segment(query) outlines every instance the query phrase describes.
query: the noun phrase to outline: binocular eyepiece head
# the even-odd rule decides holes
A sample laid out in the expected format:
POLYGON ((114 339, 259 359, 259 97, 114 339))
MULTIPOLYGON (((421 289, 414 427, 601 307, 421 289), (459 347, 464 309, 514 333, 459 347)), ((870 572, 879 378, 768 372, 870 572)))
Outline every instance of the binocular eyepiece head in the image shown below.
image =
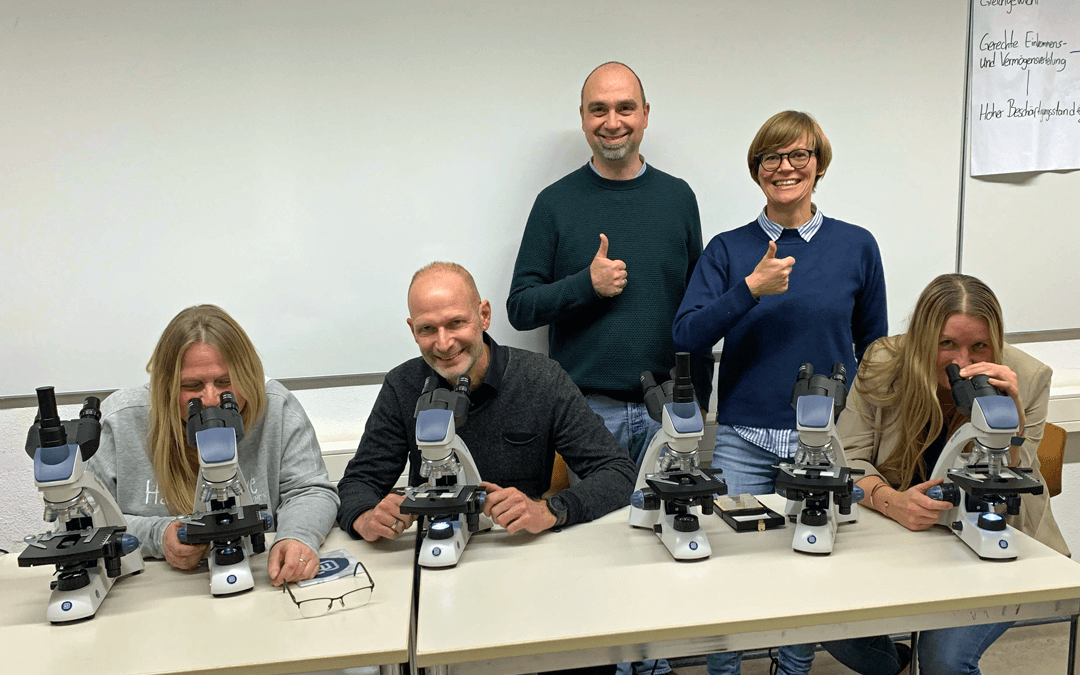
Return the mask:
MULTIPOLYGON (((219 407, 224 410, 229 410, 235 412, 239 412, 239 408, 233 393, 227 391, 220 394, 219 407)), ((203 409, 202 399, 196 398, 189 400, 187 405, 188 413, 188 418, 190 419, 200 414, 203 409)))

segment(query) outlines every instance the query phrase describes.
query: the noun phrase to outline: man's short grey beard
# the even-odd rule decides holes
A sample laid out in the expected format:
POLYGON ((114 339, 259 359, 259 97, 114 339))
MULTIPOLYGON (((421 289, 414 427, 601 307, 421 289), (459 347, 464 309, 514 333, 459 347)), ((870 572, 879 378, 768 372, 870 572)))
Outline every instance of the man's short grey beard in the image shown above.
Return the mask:
POLYGON ((615 161, 623 159, 628 154, 630 143, 631 142, 627 141, 623 143, 613 146, 609 146, 605 145, 601 147, 601 153, 604 158, 608 160, 615 161))

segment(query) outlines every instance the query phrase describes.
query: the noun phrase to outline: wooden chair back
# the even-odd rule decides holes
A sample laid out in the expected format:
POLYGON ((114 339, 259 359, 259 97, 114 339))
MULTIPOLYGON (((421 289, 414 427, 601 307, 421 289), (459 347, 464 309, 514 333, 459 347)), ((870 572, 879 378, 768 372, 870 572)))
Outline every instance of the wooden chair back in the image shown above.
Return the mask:
POLYGON ((570 486, 568 467, 560 454, 556 453, 553 467, 551 485, 547 492, 542 497, 547 498, 564 489, 570 486))
POLYGON ((1038 448, 1037 453, 1040 463, 1041 471, 1049 496, 1053 497, 1061 493, 1062 487, 1061 481, 1063 460, 1067 437, 1067 432, 1060 426, 1047 422, 1044 426, 1043 437, 1038 448))

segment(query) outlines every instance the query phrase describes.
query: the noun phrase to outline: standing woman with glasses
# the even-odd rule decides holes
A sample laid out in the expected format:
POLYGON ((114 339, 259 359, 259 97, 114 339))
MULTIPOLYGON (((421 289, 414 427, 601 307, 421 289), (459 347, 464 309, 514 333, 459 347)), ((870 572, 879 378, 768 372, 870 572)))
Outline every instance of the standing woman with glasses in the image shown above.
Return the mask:
MULTIPOLYGON (((806 113, 785 110, 766 121, 752 141, 747 158, 751 178, 763 192, 767 203, 754 222, 715 236, 701 255, 674 321, 673 335, 677 349, 701 354, 723 339, 717 386, 717 434, 712 466, 722 469, 731 495, 773 493, 778 461, 793 457, 797 444, 795 413, 789 402, 800 364, 810 362, 817 372, 829 372, 835 362, 843 362, 851 379, 866 347, 887 333, 886 295, 883 269, 877 242, 868 230, 824 215, 810 199, 833 159, 830 143, 814 119, 806 113)), ((785 675, 809 673, 813 658, 813 645, 795 645, 779 649, 779 666, 785 675)), ((729 675, 741 672, 741 652, 708 655, 708 675, 729 675)))

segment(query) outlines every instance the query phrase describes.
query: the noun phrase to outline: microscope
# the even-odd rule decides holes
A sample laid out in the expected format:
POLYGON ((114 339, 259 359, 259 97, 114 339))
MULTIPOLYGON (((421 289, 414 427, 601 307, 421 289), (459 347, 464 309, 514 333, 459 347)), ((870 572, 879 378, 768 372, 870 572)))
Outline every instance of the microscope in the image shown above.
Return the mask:
POLYGON ((266 504, 253 504, 243 475, 238 463, 237 445, 244 435, 242 417, 232 392, 222 392, 219 406, 203 407, 200 398, 191 399, 188 403, 187 442, 198 450, 200 468, 196 485, 193 515, 178 518, 182 524, 176 533, 181 542, 188 545, 211 544, 208 560, 210 575, 210 590, 213 596, 227 596, 252 589, 255 585, 250 565, 250 556, 265 551, 265 532, 272 528, 273 519, 266 504))
POLYGON ((812 364, 804 363, 800 368, 792 395, 792 406, 796 411, 796 426, 799 438, 796 453, 791 462, 780 462, 775 483, 778 492, 787 496, 786 513, 790 521, 796 524, 793 545, 794 551, 811 554, 827 555, 832 552, 838 524, 858 520, 858 503, 864 494, 854 483, 835 424, 835 418, 846 405, 846 369, 843 363, 835 363, 830 376, 814 375, 812 364))
POLYGON ((1029 475, 1030 469, 1012 469, 1007 466, 1010 448, 1023 445, 1024 437, 1015 435, 1019 425, 1019 417, 1014 400, 990 385, 988 375, 976 375, 969 379, 961 379, 956 363, 946 367, 953 401, 959 413, 970 418, 946 443, 929 478, 944 479, 944 484, 929 489, 926 494, 933 499, 950 502, 954 507, 941 513, 939 523, 948 527, 982 559, 1008 561, 1017 557, 1012 529, 994 507, 1004 503, 1007 515, 1019 515, 1022 494, 1042 494, 1044 486, 1029 475), (970 442, 972 446, 970 451, 965 450, 970 442))
POLYGON ((423 568, 443 568, 456 566, 472 534, 492 528, 492 520, 482 513, 486 492, 478 486, 481 481, 477 467, 468 449, 455 430, 467 421, 470 402, 471 383, 468 375, 461 375, 453 391, 439 387, 438 377, 428 376, 415 408, 416 439, 422 458, 419 474, 428 481, 425 485, 407 488, 400 509, 401 513, 421 516, 419 526, 423 531, 425 516, 429 524, 423 536, 418 561, 423 568))
POLYGON ((651 418, 663 424, 650 443, 642 460, 631 501, 629 524, 633 527, 652 529, 677 562, 706 559, 711 555, 711 547, 707 536, 699 524, 699 515, 713 514, 714 496, 727 495, 727 484, 715 475, 722 470, 698 467, 698 444, 704 433, 704 424, 690 379, 690 354, 681 351, 677 356, 672 378, 658 385, 653 374, 647 371, 640 375, 646 406, 651 418))
POLYGON ((85 463, 98 449, 101 433, 99 399, 89 396, 85 401, 78 420, 63 421, 59 419, 53 387, 37 388, 38 415, 28 434, 25 451, 33 458, 35 483, 44 500, 44 521, 59 524, 56 530, 26 537, 27 548, 18 557, 18 566, 56 565, 56 578, 52 583, 46 618, 53 623, 65 623, 94 617, 101 603, 116 579, 141 572, 144 568, 137 537, 126 533, 127 523, 115 500, 100 479, 85 470, 85 463))

